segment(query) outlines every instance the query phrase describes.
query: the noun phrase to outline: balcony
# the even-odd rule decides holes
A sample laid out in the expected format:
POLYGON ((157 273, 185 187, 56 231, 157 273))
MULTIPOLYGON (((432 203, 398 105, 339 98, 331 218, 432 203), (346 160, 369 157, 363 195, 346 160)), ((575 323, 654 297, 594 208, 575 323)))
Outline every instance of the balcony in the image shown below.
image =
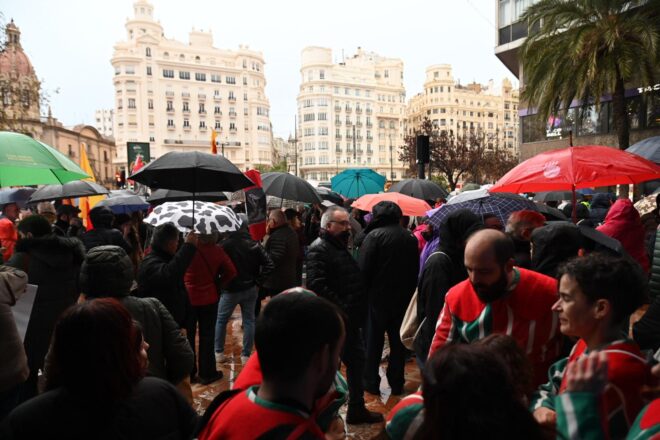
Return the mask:
POLYGON ((222 115, 222 111, 220 110, 215 110, 214 113, 214 115, 218 115, 220 116, 222 115))
POLYGON ((168 97, 174 97, 174 92, 172 91, 168 91, 164 94, 168 97))
POLYGON ((369 148, 368 147, 366 151, 367 153, 368 154, 373 154, 374 150, 369 148))
POLYGON ((340 148, 336 148, 335 151, 337 153, 342 153, 342 149, 340 148))
POLYGON ((175 130, 175 126, 174 124, 170 125, 168 123, 167 128, 169 130, 175 130))
POLYGON ((350 134, 347 134, 346 137, 347 140, 352 140, 353 138, 354 137, 350 134))
POLYGON ((200 126, 199 129, 200 131, 205 132, 207 131, 207 126, 203 125, 205 126, 200 126))
POLYGON ((189 125, 184 125, 183 127, 184 131, 189 131, 191 130, 191 126, 189 125))
POLYGON ((340 126, 342 123, 340 120, 335 120, 335 125, 340 126))
POLYGON ((201 93, 197 95, 199 100, 205 100, 206 98, 206 94, 201 93))
POLYGON ((340 140, 342 139, 342 136, 341 135, 337 135, 336 133, 335 138, 335 139, 340 140))
POLYGON ((221 96, 217 95, 214 95, 214 101, 220 102, 221 100, 221 96))
POLYGON ((185 114, 190 114, 190 109, 188 108, 183 108, 182 111, 185 114))
POLYGON ((368 108, 366 110, 366 114, 369 115, 371 115, 373 113, 372 109, 368 108))
POLYGON ((364 138, 360 135, 358 135, 356 139, 358 141, 362 141, 363 139, 364 138))
POLYGON ((237 117, 237 113, 235 111, 231 111, 230 110, 229 115, 231 118, 235 118, 237 117))
POLYGON ((230 132, 235 133, 237 132, 237 128, 235 127, 230 127, 229 130, 230 132))
POLYGON ((356 107, 355 111, 356 111, 357 114, 361 114, 362 112, 362 108, 360 107, 356 107))
POLYGON ((183 98, 188 98, 190 97, 190 93, 188 92, 182 92, 182 94, 181 94, 183 98))
POLYGON ((362 127, 363 125, 364 124, 360 121, 357 121, 356 124, 357 127, 362 127))
POLYGON ((335 112, 341 112, 341 106, 335 106, 335 112))
POLYGON ((366 137, 367 141, 371 141, 373 140, 373 136, 369 135, 366 137))
POLYGON ((373 123, 369 122, 367 122, 366 125, 367 128, 371 128, 373 127, 373 123))
MULTIPOLYGON (((175 111, 173 107, 168 107, 166 111, 169 114, 173 114, 175 111)), ((122 107, 118 108, 121 109, 121 108, 122 107)))
POLYGON ((346 107, 345 109, 346 113, 350 113, 352 112, 352 108, 350 107, 346 107))
POLYGON ((234 96, 229 96, 228 99, 229 102, 234 103, 236 102, 236 97, 234 96))
POLYGON ((206 110, 199 110, 198 114, 203 115, 205 115, 207 113, 206 110))

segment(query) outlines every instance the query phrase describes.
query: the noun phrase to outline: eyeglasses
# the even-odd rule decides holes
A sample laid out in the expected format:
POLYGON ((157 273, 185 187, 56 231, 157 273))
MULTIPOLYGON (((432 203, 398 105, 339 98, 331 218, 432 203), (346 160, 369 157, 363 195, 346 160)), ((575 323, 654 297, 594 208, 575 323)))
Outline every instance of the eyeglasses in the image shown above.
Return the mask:
POLYGON ((330 223, 335 223, 344 226, 349 226, 350 224, 351 223, 347 220, 341 221, 337 221, 331 220, 327 222, 330 223))

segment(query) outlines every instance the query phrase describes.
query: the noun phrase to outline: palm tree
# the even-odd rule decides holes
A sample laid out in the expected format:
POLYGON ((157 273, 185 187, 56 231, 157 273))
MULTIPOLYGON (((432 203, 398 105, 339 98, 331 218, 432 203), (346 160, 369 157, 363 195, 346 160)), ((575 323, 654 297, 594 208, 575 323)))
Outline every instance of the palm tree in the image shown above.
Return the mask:
POLYGON ((656 0, 641 1, 625 0, 542 0, 528 8, 520 20, 527 21, 531 33, 520 48, 524 89, 521 96, 531 107, 535 107, 543 120, 560 113, 566 114, 573 100, 582 101, 584 109, 591 104, 600 105, 600 100, 608 94, 612 95, 613 120, 617 133, 619 148, 626 149, 629 145, 629 118, 625 102, 625 86, 652 84, 660 69, 660 2, 656 0))

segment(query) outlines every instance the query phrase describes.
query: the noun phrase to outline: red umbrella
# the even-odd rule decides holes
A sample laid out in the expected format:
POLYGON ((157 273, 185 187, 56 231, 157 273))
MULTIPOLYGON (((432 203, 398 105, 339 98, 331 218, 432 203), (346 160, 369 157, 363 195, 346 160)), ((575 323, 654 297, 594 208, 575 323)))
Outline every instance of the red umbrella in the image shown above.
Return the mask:
POLYGON ((415 198, 399 193, 381 193, 377 194, 371 194, 365 195, 357 199, 351 206, 362 210, 371 212, 373 206, 382 201, 390 201, 396 203, 401 209, 404 216, 424 216, 427 211, 431 209, 430 205, 423 200, 415 198))
POLYGON ((577 146, 563 149, 548 151, 535 156, 519 164, 502 177, 489 191, 494 192, 510 192, 514 193, 569 190, 573 192, 573 205, 575 211, 575 189, 622 184, 632 184, 660 178, 660 167, 652 162, 637 155, 613 148, 601 146, 577 146))

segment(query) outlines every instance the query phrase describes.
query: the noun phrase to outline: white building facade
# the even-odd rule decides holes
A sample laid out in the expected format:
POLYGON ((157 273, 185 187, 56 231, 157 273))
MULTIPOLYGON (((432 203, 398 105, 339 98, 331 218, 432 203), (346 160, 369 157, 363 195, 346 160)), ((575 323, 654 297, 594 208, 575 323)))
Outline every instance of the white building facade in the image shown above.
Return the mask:
POLYGON ((127 166, 126 142, 149 142, 151 159, 171 151, 210 151, 212 131, 217 131, 218 154, 222 153, 242 170, 253 168, 258 165, 271 166, 272 135, 269 116, 270 105, 265 93, 264 57, 261 53, 242 46, 236 51, 214 48, 212 33, 192 30, 187 43, 165 38, 161 24, 153 19, 153 6, 144 0, 134 2, 134 17, 126 21, 127 40, 116 43, 111 61, 115 74, 114 136, 117 144, 116 163, 120 166, 127 166))
POLYGON ((338 63, 333 62, 332 49, 319 47, 308 47, 302 50, 301 83, 297 100, 297 146, 298 174, 302 177, 325 182, 338 173, 348 168, 366 167, 374 169, 390 180, 399 180, 404 177, 405 167, 399 159, 399 151, 403 143, 405 108, 405 89, 403 83, 403 62, 399 59, 387 58, 359 49, 356 54, 338 63))
POLYGON ((114 123, 114 118, 113 116, 114 110, 110 109, 100 109, 95 111, 95 127, 103 136, 110 137, 114 137, 114 133, 113 129, 114 123))

